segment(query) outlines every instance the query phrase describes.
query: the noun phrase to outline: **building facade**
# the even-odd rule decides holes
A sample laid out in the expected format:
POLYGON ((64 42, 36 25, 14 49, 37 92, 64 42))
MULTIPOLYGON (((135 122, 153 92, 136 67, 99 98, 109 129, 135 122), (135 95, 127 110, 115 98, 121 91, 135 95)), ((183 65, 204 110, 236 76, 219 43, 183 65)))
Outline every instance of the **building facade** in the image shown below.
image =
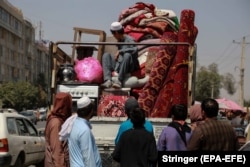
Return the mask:
POLYGON ((49 57, 48 48, 47 46, 35 41, 35 28, 29 20, 24 18, 22 11, 11 4, 6 0, 1 0, 0 7, 0 83, 4 82, 13 81, 17 81, 21 80, 33 83, 37 80, 39 74, 43 74, 47 80, 49 68, 49 57))

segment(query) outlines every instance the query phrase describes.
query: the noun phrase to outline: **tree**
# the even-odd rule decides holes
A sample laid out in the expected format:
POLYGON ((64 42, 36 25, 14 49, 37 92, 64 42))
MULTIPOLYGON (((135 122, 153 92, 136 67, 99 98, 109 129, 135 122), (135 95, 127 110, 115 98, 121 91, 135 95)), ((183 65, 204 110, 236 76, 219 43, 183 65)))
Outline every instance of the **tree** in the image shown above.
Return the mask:
POLYGON ((244 100, 244 106, 250 107, 250 100, 244 100))
POLYGON ((211 98, 215 98, 219 97, 220 93, 220 88, 222 87, 221 82, 221 77, 218 73, 218 68, 217 64, 214 63, 210 65, 209 64, 208 68, 201 66, 199 70, 196 75, 196 81, 195 96, 196 94, 195 100, 201 101, 206 98, 211 97, 211 98))
POLYGON ((46 92, 47 94, 47 84, 48 86, 47 81, 45 77, 44 73, 40 73, 39 72, 38 77, 36 81, 36 86, 40 86, 42 90, 46 92))
POLYGON ((43 73, 39 73, 36 83, 36 85, 38 88, 39 93, 38 97, 39 95, 38 107, 42 107, 47 106, 47 102, 48 98, 47 96, 48 90, 47 84, 48 85, 44 74, 43 73))
POLYGON ((212 98, 219 98, 220 94, 220 89, 223 88, 231 95, 233 95, 236 91, 235 84, 235 80, 232 74, 228 73, 227 73, 224 75, 220 75, 218 69, 218 65, 215 63, 213 63, 208 66, 209 67, 201 66, 200 68, 196 75, 196 80, 195 85, 196 83, 195 94, 196 95, 195 100, 197 100, 201 101, 205 98, 211 97, 212 98))
POLYGON ((25 108, 27 109, 31 109, 37 107, 38 100, 38 91, 37 87, 34 86, 28 82, 20 81, 16 82, 9 82, 3 83, 0 87, 0 99, 2 99, 3 106, 7 108, 13 108, 19 111, 23 110, 25 108))

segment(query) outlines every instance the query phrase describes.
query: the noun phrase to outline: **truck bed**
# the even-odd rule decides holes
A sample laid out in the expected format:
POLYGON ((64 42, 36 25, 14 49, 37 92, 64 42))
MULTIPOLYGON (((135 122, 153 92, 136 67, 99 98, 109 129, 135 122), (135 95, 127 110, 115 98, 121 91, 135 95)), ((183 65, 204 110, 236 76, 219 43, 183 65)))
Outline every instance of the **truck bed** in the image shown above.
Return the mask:
MULTIPOLYGON (((109 153, 113 151, 114 147, 114 141, 119 128, 120 124, 128 118, 124 117, 100 117, 96 116, 91 119, 92 129, 92 131, 96 140, 96 142, 99 148, 101 153, 109 153)), ((156 139, 157 140, 162 130, 171 120, 171 118, 148 118, 148 120, 150 120, 152 122, 154 130, 154 134, 156 139)))

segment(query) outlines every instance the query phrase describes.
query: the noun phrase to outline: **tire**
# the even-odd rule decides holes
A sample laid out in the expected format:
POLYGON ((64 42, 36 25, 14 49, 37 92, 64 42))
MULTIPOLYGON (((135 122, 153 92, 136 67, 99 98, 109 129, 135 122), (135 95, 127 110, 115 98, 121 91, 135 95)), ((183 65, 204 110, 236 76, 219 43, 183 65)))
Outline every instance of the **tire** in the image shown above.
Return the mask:
POLYGON ((22 160, 20 156, 19 156, 16 161, 14 167, 24 167, 23 161, 22 160))

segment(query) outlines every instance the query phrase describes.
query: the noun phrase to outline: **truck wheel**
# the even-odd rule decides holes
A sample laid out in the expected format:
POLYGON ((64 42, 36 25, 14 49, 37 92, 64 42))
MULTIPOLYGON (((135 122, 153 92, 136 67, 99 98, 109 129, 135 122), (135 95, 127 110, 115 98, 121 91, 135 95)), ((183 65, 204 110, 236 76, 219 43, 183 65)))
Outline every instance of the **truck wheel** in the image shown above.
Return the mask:
POLYGON ((24 165, 21 158, 19 157, 21 156, 19 156, 16 161, 14 167, 24 167, 24 165))

